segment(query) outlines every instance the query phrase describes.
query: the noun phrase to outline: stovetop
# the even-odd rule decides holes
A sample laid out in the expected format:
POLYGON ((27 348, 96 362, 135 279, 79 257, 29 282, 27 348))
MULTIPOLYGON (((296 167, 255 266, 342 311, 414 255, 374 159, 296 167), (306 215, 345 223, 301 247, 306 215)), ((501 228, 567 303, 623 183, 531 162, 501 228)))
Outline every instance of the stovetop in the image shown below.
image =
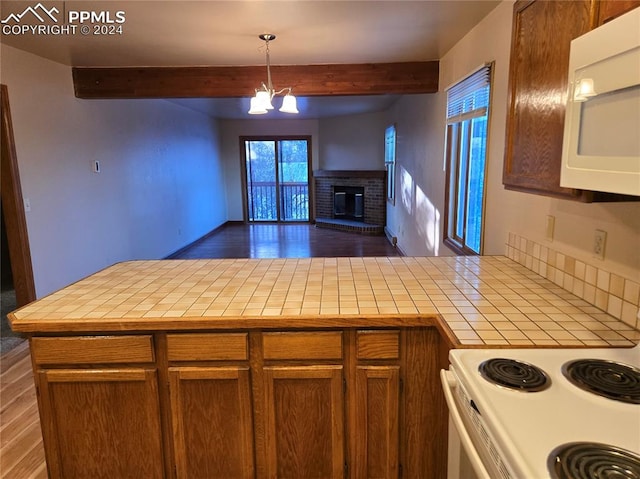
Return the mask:
POLYGON ((552 452, 548 460, 548 468, 553 479, 572 479, 576 478, 595 479, 630 479, 640 477, 640 460, 637 454, 627 450, 606 444, 586 442, 564 444, 552 452))
MULTIPOLYGON (((473 402, 500 451, 503 459, 515 478, 552 478, 548 463, 550 456, 563 445, 586 442, 604 444, 640 455, 640 404, 614 400, 582 389, 564 376, 563 369, 572 361, 593 359, 622 364, 637 370, 640 366, 640 345, 633 348, 583 349, 506 349, 494 350, 474 349, 452 350, 450 354, 451 368, 468 396, 473 402), (518 360, 544 372, 550 383, 535 392, 527 392, 487 381, 480 370, 482 364, 496 358, 518 360)), ((521 372, 516 368, 515 376, 521 375, 529 380, 528 371, 521 372)))
POLYGON ((636 404, 640 404, 640 370, 630 365, 599 359, 577 359, 565 364, 562 368, 563 375, 573 384, 577 387, 613 400, 636 404))

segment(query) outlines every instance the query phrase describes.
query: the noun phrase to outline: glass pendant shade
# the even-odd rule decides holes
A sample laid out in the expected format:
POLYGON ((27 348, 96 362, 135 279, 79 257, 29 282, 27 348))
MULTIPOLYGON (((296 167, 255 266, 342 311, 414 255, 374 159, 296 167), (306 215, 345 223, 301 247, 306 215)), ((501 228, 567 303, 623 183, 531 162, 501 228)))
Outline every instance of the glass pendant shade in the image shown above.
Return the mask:
POLYGON ((251 98, 250 103, 250 110, 247 112, 250 114, 266 114, 267 110, 260 103, 259 98, 256 96, 251 98))
POLYGON ((271 96, 269 92, 267 91, 261 90, 256 93, 257 102, 258 101, 260 106, 261 106, 266 110, 270 110, 274 108, 271 102, 271 96))
POLYGON ((282 107, 278 110, 285 113, 298 113, 296 97, 290 94, 286 94, 283 98, 282 107))

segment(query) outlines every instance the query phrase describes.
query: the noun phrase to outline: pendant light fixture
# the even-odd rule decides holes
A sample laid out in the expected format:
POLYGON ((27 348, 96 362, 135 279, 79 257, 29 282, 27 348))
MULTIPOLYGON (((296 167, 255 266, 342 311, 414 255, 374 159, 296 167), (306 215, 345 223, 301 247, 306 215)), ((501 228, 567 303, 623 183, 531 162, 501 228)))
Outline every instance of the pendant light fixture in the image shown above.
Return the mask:
POLYGON ((249 114, 264 114, 273 109, 272 101, 274 96, 287 92, 283 98, 282 104, 279 111, 286 113, 299 113, 295 96, 291 94, 292 87, 287 87, 277 91, 273 87, 270 69, 269 42, 274 40, 276 36, 272 34, 262 34, 258 37, 266 43, 266 48, 267 83, 262 83, 260 88, 255 90, 256 94, 251 99, 249 114))

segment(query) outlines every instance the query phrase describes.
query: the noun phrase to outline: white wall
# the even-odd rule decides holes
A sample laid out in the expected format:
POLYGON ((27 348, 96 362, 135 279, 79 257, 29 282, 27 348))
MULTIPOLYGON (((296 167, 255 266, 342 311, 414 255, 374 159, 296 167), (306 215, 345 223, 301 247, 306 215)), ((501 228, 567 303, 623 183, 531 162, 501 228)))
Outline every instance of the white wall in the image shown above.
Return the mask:
POLYGON ((163 100, 81 100, 74 97, 70 68, 2 44, 1 57, 2 73, 1 80, 8 88, 23 196, 31 201, 31 211, 26 214, 37 296, 41 296, 116 262, 133 259, 162 258, 205 234, 226 221, 223 168, 219 154, 219 139, 216 120, 163 100), (99 175, 91 171, 93 160, 100 160, 102 171, 99 175))
POLYGON ((320 160, 320 169, 329 170, 384 170, 384 132, 387 125, 385 112, 377 112, 365 114, 341 116, 320 120, 320 134, 322 141, 319 146, 320 160))
POLYGON ((404 95, 388 112, 389 122, 396 122, 396 179, 395 204, 387 203, 387 226, 398 239, 398 246, 406 255, 427 256, 453 255, 452 251, 445 247, 442 242, 442 228, 444 201, 443 143, 444 135, 443 123, 445 103, 438 94, 427 94, 423 95, 404 95))
MULTIPOLYGON (((390 118, 398 122, 399 138, 404 127, 411 136, 398 145, 398 177, 397 194, 401 194, 401 175, 403 167, 413 182, 417 197, 424 195, 434 207, 427 208, 427 213, 419 213, 417 208, 410 214, 397 198, 395 207, 388 207, 388 223, 398 236, 399 245, 406 253, 414 255, 449 254, 446 247, 440 247, 438 252, 428 241, 421 239, 420 225, 431 224, 434 215, 428 209, 443 212, 444 196, 440 183, 444 183, 443 164, 445 88, 462 78, 485 62, 495 61, 492 96, 488 154, 485 241, 484 254, 505 254, 505 244, 511 231, 598 267, 636 280, 640 279, 640 202, 628 203, 596 203, 588 204, 505 190, 502 183, 508 88, 508 74, 513 0, 506 0, 495 9, 440 60, 440 92, 422 101, 420 105, 408 104, 405 100, 389 112, 390 118), (608 233, 605 260, 601 261, 592 257, 591 248, 595 229, 604 229, 608 233), (545 240, 546 215, 555 215, 555 236, 552 244, 545 240)), ((440 229, 443 218, 440 214, 440 229)))

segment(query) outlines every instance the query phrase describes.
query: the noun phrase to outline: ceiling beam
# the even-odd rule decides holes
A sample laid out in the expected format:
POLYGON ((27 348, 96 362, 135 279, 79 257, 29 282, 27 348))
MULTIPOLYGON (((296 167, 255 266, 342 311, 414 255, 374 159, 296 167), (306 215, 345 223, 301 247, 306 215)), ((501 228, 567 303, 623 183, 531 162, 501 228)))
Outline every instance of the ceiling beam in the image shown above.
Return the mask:
MULTIPOLYGON (((248 97, 253 96, 254 92, 266 78, 266 68, 262 66, 243 66, 239 67, 140 67, 110 68, 74 67, 72 71, 76 98, 91 99, 158 98, 248 97)), ((296 96, 365 95, 435 93, 438 89, 439 61, 369 64, 346 64, 270 66, 275 89, 291 87, 296 96)))

